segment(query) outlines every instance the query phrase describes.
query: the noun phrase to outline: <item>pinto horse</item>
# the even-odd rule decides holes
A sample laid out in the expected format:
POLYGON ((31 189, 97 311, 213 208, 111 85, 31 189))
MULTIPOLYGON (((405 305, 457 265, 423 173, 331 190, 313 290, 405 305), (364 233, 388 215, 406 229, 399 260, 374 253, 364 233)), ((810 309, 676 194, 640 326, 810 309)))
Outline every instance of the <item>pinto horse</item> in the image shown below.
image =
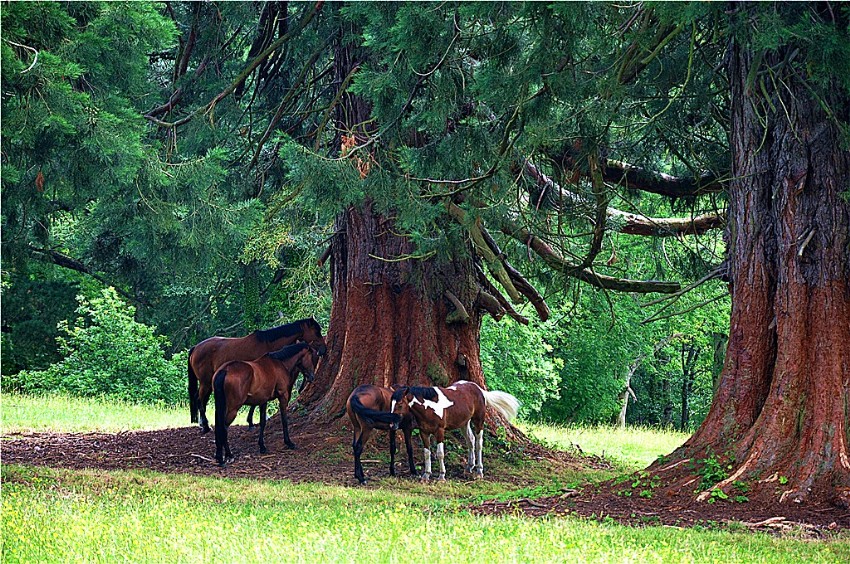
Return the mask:
POLYGON ((305 343, 297 343, 264 355, 254 361, 231 361, 219 367, 213 379, 213 387, 215 395, 215 427, 216 459, 222 466, 233 460, 227 437, 227 428, 234 420, 240 407, 244 405, 260 406, 259 447, 261 453, 267 452, 264 441, 264 432, 266 424, 266 403, 273 399, 278 399, 284 440, 289 449, 295 449, 296 445, 290 439, 286 414, 286 410, 295 380, 301 371, 308 382, 313 381, 317 352, 305 343))
POLYGON ((436 457, 440 466, 439 480, 445 480, 444 449, 444 437, 446 431, 466 427, 467 444, 469 448, 468 462, 466 468, 469 473, 475 470, 476 478, 483 478, 483 431, 486 406, 491 406, 509 420, 516 416, 519 408, 519 401, 513 396, 505 392, 484 390, 474 383, 465 381, 459 381, 448 387, 401 387, 395 390, 391 398, 391 412, 404 417, 411 414, 422 438, 424 449, 424 472, 421 478, 426 481, 431 477, 431 435, 435 436, 437 444, 436 457))
POLYGON ((206 412, 206 408, 212 389, 213 375, 219 367, 227 362, 238 360, 248 361, 256 359, 269 352, 274 351, 300 340, 310 344, 321 356, 326 353, 326 345, 321 331, 321 327, 312 317, 265 330, 258 330, 242 338, 210 337, 189 350, 188 369, 188 382, 191 422, 199 422, 203 434, 210 430, 206 412))
POLYGON ((408 467, 411 474, 415 474, 416 470, 413 455, 411 434, 413 427, 413 420, 409 414, 405 417, 391 413, 391 397, 394 389, 366 384, 357 387, 348 398, 346 405, 346 411, 352 424, 354 436, 352 445, 355 463, 355 476, 361 484, 365 484, 366 480, 361 461, 361 454, 374 429, 388 430, 390 443, 390 475, 395 476, 396 429, 392 428, 393 423, 403 432, 408 460, 408 467))

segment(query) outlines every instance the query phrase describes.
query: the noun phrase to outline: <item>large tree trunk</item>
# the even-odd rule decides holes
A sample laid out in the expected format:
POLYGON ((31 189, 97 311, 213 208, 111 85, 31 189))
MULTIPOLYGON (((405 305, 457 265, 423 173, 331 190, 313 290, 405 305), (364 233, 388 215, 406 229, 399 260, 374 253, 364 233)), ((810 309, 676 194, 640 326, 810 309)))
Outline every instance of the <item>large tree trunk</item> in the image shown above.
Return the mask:
MULTIPOLYGON (((346 399, 356 386, 366 383, 387 386, 393 384, 444 385, 463 379, 484 385, 479 353, 480 309, 475 305, 479 290, 471 249, 455 253, 451 261, 411 258, 416 252, 409 238, 401 234, 391 218, 377 212, 370 201, 352 207, 337 215, 331 249, 332 310, 327 337, 328 353, 319 368, 314 383, 307 387, 298 401, 316 417, 328 421, 344 415, 346 399), (447 290, 464 307, 466 315, 449 317, 457 308, 447 296, 447 290)), ((370 105, 361 97, 345 90, 336 109, 337 149, 344 155, 351 146, 363 145, 374 131, 370 105)), ((346 34, 341 32, 334 63, 338 84, 344 85, 366 56, 358 46, 345 42, 346 34)), ((364 150, 351 154, 352 165, 358 168, 362 177, 369 175, 370 156, 364 150)))
POLYGON ((846 196, 850 183, 850 154, 842 148, 838 128, 821 103, 846 124, 849 102, 838 94, 816 100, 805 82, 805 69, 780 64, 787 54, 782 48, 765 56, 763 68, 752 69, 757 60, 749 46, 735 43, 729 52, 728 68, 733 100, 731 145, 733 157, 728 239, 731 273, 732 308, 730 337, 723 372, 712 407, 702 426, 678 453, 685 458, 727 457, 733 467, 728 478, 716 486, 723 488, 738 480, 779 500, 828 499, 846 507, 850 490, 850 460, 848 456, 848 419, 850 412, 850 210, 846 196), (784 76, 772 74, 782 67, 784 76))
POLYGON ((410 240, 396 233, 392 220, 377 213, 369 204, 362 208, 350 208, 338 217, 332 247, 331 271, 333 299, 327 342, 329 351, 312 383, 298 400, 315 414, 332 419, 343 415, 347 397, 356 386, 366 383, 388 386, 392 384, 443 385, 462 379, 484 384, 479 355, 480 310, 473 306, 478 290, 472 258, 455 258, 450 262, 414 259, 396 260, 414 252, 410 240), (448 323, 447 318, 456 308, 444 295, 447 289, 463 304, 469 315, 465 322, 448 323))

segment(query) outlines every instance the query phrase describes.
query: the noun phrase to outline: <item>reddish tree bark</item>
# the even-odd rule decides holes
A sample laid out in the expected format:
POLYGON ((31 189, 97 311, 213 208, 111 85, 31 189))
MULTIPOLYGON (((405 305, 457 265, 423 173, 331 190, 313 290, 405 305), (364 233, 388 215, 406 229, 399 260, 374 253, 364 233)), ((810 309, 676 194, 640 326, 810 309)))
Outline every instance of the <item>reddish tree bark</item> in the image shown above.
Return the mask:
MULTIPOLYGON (((764 67, 753 70, 756 58, 746 44, 734 43, 729 54, 728 68, 733 100, 731 142, 733 162, 728 229, 732 302, 731 327, 727 354, 717 393, 707 418, 694 436, 677 453, 679 458, 703 459, 713 455, 732 464, 730 475, 714 487, 725 488, 737 480, 780 501, 820 498, 845 506, 850 502, 850 460, 848 456, 848 419, 850 415, 850 221, 850 205, 845 197, 850 181, 850 153, 841 147, 840 134, 833 117, 848 121, 848 102, 838 94, 824 100, 814 99, 803 69, 791 70, 783 77, 767 77, 764 69, 776 68, 786 55, 782 49, 764 58, 764 67), (832 115, 823 110, 822 101, 831 109, 832 115)), ((672 463, 657 469, 679 473, 687 465, 672 463)), ((677 484, 693 490, 695 481, 683 475, 677 484)))
MULTIPOLYGON (((447 385, 462 378, 484 386, 478 342, 482 314, 472 248, 467 247, 447 261, 430 258, 410 258, 416 251, 410 239, 401 234, 391 218, 377 212, 370 201, 361 206, 349 208, 337 216, 329 261, 331 270, 332 308, 327 337, 328 353, 320 365, 314 382, 304 390, 298 401, 319 419, 327 421, 344 416, 346 400, 353 389, 362 384, 447 385), (458 309, 447 296, 447 290, 465 309, 467 315, 457 316, 462 322, 447 317, 458 309)), ((344 156, 353 147, 365 145, 375 128, 367 100, 348 91, 343 91, 336 109, 337 147, 344 156)), ((336 47, 335 74, 341 86, 366 56, 358 47, 341 41, 336 47)), ((363 176, 368 176, 371 156, 362 148, 350 153, 350 160, 363 176)))
POLYGON ((329 352, 322 363, 313 384, 307 387, 298 401, 321 417, 334 419, 343 415, 347 396, 356 386, 367 383, 388 386, 392 384, 445 385, 460 379, 470 380, 484 386, 478 339, 482 313, 475 305, 478 290, 473 261, 470 257, 456 257, 450 262, 441 262, 432 258, 396 260, 415 252, 410 241, 395 231, 392 220, 376 212, 368 203, 364 208, 349 208, 337 218, 330 262, 333 300, 327 340, 329 352), (447 289, 463 304, 470 317, 464 322, 447 323, 447 317, 456 309, 445 295, 447 289))

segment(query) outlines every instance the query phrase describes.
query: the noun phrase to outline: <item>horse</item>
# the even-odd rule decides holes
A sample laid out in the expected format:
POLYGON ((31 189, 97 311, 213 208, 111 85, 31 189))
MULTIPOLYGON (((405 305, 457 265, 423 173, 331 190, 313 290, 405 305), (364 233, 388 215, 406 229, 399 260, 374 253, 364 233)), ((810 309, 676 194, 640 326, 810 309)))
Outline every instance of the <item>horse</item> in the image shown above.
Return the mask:
POLYGON ((444 437, 446 431, 460 428, 466 425, 466 435, 469 452, 466 470, 472 473, 474 468, 476 479, 483 478, 483 431, 486 406, 491 406, 509 420, 517 415, 520 403, 514 396, 505 392, 484 390, 473 382, 459 381, 448 387, 401 387, 395 390, 391 397, 391 412, 405 418, 409 413, 413 418, 422 438, 424 449, 424 472, 422 476, 423 481, 429 481, 431 474, 431 435, 435 435, 437 444, 436 456, 440 466, 439 480, 445 480, 444 449, 444 437))
MULTIPOLYGON (((202 433, 207 433, 210 429, 206 413, 206 408, 212 389, 213 375, 219 367, 227 362, 238 360, 248 361, 256 359, 269 352, 274 351, 299 340, 307 343, 318 351, 319 356, 324 355, 327 349, 321 330, 321 326, 312 317, 265 330, 258 330, 242 338, 210 337, 190 349, 188 360, 188 385, 191 423, 199 423, 202 433)), ((252 422, 253 406, 249 418, 249 426, 252 422)))
POLYGON ((361 461, 361 454, 374 429, 388 430, 390 443, 390 475, 395 476, 396 430, 392 428, 392 423, 403 432, 408 459, 408 467, 411 474, 415 475, 416 469, 413 454, 411 433, 413 428, 413 421, 409 414, 403 418, 390 412, 393 389, 368 384, 359 386, 351 393, 346 404, 346 411, 352 424, 354 436, 352 445, 355 463, 354 475, 361 484, 365 484, 366 480, 361 461))
POLYGON ((213 379, 213 387, 215 395, 215 428, 216 460, 222 467, 233 460, 227 437, 227 428, 234 420, 240 407, 245 404, 260 406, 259 443, 260 454, 268 452, 263 439, 266 423, 266 403, 274 398, 278 400, 285 445, 293 450, 297 447, 290 439, 286 414, 286 409, 291 396, 292 389, 299 372, 303 372, 305 380, 313 382, 318 353, 306 343, 297 343, 266 354, 253 361, 231 361, 223 364, 216 372, 213 379))

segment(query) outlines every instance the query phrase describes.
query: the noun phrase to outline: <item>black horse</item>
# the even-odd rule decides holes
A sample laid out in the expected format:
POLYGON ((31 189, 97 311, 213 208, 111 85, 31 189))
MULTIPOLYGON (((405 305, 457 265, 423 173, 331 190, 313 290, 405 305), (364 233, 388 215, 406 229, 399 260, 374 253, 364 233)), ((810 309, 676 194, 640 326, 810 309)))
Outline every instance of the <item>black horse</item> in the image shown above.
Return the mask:
POLYGON ((388 430, 390 443, 390 475, 395 476, 396 429, 401 428, 404 436, 408 460, 408 467, 411 474, 417 474, 413 455, 411 437, 413 426, 413 420, 409 415, 404 417, 390 413, 392 404, 391 403, 392 389, 373 385, 361 385, 354 390, 349 397, 346 406, 346 411, 352 423, 354 438, 352 444, 355 462, 355 476, 361 484, 365 484, 366 480, 361 462, 361 455, 365 445, 374 429, 388 430))

